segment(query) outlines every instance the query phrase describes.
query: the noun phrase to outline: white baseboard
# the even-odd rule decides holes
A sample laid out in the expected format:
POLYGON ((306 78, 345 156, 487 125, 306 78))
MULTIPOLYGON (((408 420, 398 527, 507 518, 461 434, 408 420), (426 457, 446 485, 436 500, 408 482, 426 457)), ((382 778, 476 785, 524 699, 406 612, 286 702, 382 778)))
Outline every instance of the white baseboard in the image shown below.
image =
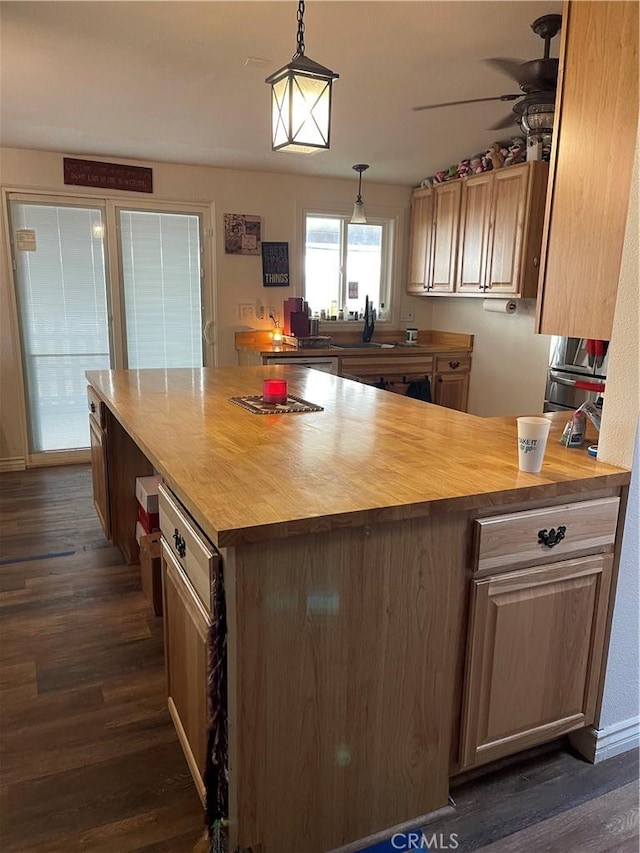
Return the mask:
POLYGON ((636 748, 640 747, 640 717, 634 717, 600 729, 589 727, 571 733, 569 737, 572 744, 585 758, 595 764, 636 748))
POLYGON ((9 457, 0 459, 0 473, 15 471, 21 471, 26 469, 26 460, 22 457, 9 457))

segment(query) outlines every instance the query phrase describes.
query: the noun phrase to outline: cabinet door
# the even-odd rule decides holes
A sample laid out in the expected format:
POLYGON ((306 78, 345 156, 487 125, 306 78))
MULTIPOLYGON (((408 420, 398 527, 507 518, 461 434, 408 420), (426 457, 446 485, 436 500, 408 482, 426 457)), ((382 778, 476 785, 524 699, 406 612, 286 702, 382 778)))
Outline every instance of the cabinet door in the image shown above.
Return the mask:
POLYGON ((427 287, 430 266, 433 220, 433 201, 434 195, 431 189, 417 191, 413 194, 411 206, 409 264, 409 275, 407 285, 407 293, 423 295, 427 287))
POLYGON ((469 373, 452 373, 436 374, 434 382, 434 402, 438 405, 466 412, 467 408, 469 379, 469 373))
POLYGON ((106 435, 94 418, 89 417, 90 434, 91 464, 94 506, 107 540, 111 538, 111 530, 109 500, 106 435))
POLYGON ((487 247, 490 216, 490 207, 493 172, 489 172, 466 179, 463 184, 461 207, 460 232, 456 285, 457 292, 470 292, 475 295, 484 290, 486 271, 487 247))
POLYGON ((551 164, 550 193, 545 220, 536 324, 537 333, 611 340, 631 180, 638 114, 638 2, 572 2, 564 4, 561 57, 551 164))
POLYGON ((601 667, 612 563, 612 555, 598 555, 491 577, 473 582, 465 684, 461 752, 462 768, 484 763, 522 750, 593 722, 601 667))
POLYGON ((462 188, 462 181, 457 180, 440 185, 435 188, 432 256, 431 261, 428 288, 430 292, 453 292, 455 288, 455 273, 460 211, 460 203, 462 188))
POLYGON ((165 658, 167 682, 168 707, 199 795, 204 802, 205 791, 203 777, 206 761, 207 735, 207 649, 208 619, 207 614, 183 570, 163 542, 162 549, 165 658))
POLYGON ((523 251, 525 221, 530 173, 527 163, 494 171, 486 271, 484 283, 484 292, 512 294, 519 293, 520 275, 523 251))

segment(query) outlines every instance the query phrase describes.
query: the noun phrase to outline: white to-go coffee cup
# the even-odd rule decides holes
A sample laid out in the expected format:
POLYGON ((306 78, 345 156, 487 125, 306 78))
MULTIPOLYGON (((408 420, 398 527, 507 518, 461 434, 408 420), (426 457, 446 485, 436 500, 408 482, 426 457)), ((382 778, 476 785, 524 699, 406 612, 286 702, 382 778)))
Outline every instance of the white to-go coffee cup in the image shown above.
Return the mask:
POLYGON ((539 417, 517 417, 518 439, 518 448, 519 470, 531 473, 539 473, 541 469, 551 423, 547 418, 539 417))

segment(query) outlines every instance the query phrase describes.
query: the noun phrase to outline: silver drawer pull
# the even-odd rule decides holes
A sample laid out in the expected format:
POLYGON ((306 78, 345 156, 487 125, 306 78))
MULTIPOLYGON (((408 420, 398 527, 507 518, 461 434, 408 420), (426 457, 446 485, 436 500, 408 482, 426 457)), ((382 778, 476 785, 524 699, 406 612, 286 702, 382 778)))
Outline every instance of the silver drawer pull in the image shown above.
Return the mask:
POLYGON ((560 543, 565 537, 567 526, 561 525, 556 529, 552 528, 549 530, 545 529, 538 531, 538 543, 550 548, 560 543))
POLYGON ((176 550, 180 557, 184 559, 186 555, 186 543, 184 537, 181 536, 177 528, 175 528, 173 536, 174 541, 176 550))

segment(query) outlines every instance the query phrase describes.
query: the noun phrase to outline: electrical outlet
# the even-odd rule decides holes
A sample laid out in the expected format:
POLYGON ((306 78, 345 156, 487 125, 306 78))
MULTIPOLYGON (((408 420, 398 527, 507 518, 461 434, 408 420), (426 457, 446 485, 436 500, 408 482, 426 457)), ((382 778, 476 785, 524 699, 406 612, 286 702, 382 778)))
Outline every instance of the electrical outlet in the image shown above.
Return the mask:
POLYGON ((239 315, 239 319, 244 322, 250 321, 255 319, 255 314, 254 307, 252 303, 245 303, 243 304, 239 304, 238 309, 239 315))
POLYGON ((413 310, 406 309, 400 311, 400 321, 409 322, 414 322, 414 314, 413 310))

